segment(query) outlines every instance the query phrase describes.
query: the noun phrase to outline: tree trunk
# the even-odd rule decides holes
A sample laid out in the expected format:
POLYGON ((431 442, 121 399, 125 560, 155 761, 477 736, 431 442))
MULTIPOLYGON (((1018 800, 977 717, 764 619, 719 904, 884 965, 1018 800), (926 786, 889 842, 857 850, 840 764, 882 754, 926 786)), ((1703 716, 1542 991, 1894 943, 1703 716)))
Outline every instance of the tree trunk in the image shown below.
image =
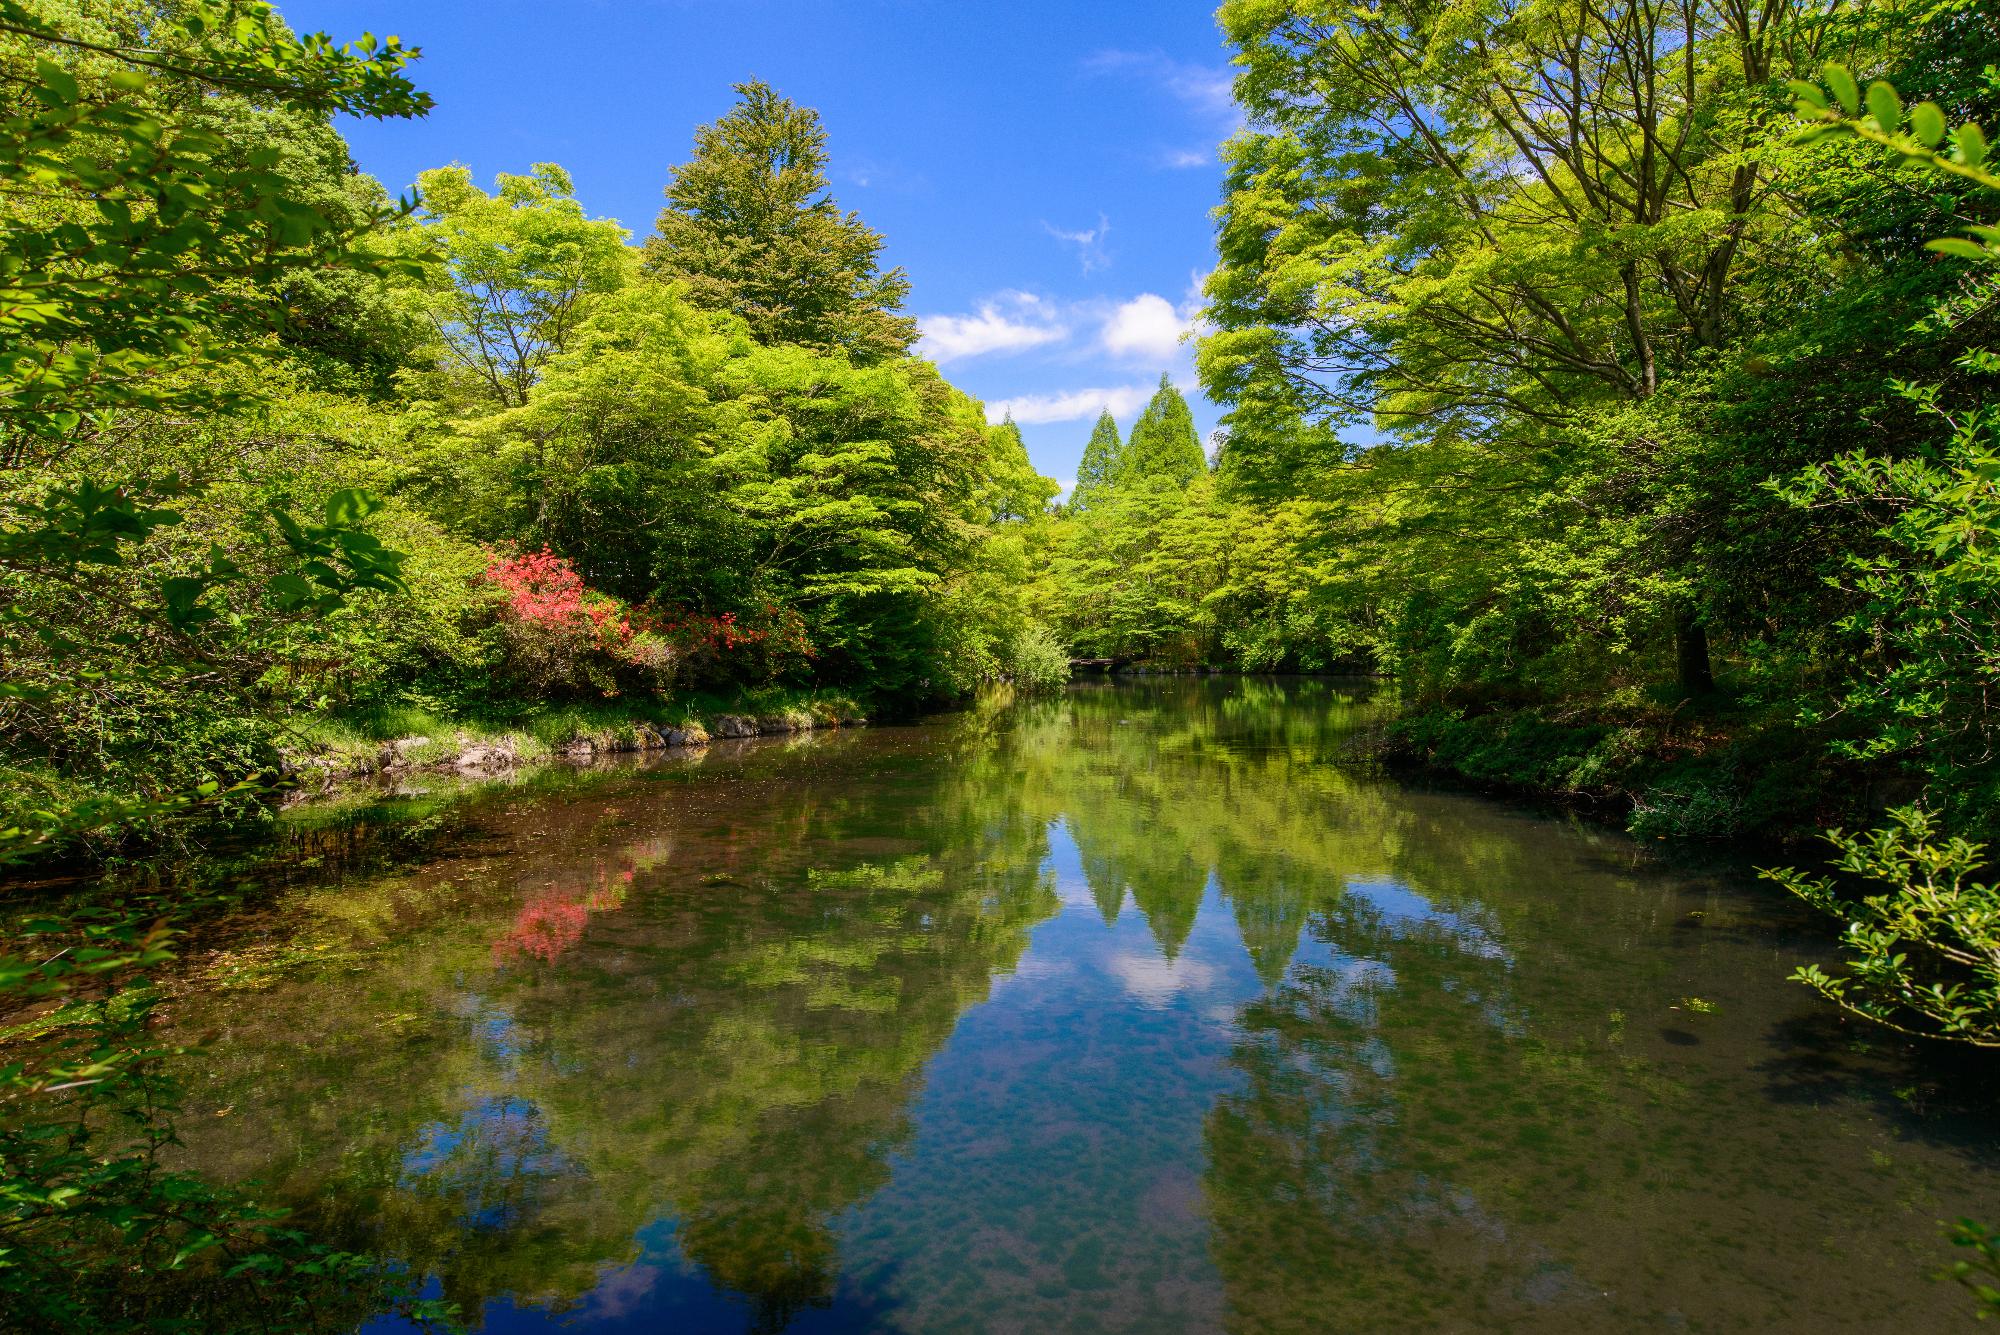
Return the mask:
POLYGON ((1711 693, 1715 689, 1707 631, 1690 610, 1683 610, 1676 616, 1675 643, 1679 687, 1684 696, 1691 698, 1711 693))

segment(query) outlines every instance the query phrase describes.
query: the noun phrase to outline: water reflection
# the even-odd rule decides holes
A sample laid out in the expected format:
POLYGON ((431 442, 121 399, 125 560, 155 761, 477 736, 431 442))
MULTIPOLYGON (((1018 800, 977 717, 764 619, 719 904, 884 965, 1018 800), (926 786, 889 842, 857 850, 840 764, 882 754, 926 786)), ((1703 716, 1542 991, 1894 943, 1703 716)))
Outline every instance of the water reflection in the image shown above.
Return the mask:
POLYGON ((1891 1092, 1928 1077, 1890 1048, 1857 1056, 1782 976, 1805 944, 1784 909, 1738 879, 1650 871, 1627 842, 1462 797, 1401 790, 1335 762, 1371 708, 1364 693, 1323 683, 1245 681, 1092 688, 907 729, 818 738, 807 748, 751 747, 530 793, 494 792, 451 809, 442 853, 395 874, 351 875, 280 903, 268 929, 311 963, 181 1002, 183 1024, 220 1028, 218 1077, 185 1138, 197 1163, 266 1181, 320 1228, 408 1261, 487 1329, 900 1330, 1879 1329, 1956 1319, 1958 1296, 1924 1280, 1935 1217, 2000 1211, 1989 1123, 1891 1092), (1773 1070, 1813 1069, 1815 1099, 1791 1098, 1773 1070))

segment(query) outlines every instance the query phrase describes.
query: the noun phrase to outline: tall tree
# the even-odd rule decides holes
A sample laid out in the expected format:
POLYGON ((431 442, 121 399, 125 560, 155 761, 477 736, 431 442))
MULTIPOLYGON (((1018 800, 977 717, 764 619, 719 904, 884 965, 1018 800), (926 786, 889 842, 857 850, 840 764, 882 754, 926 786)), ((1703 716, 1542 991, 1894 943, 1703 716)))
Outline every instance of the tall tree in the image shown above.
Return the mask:
POLYGON ((695 304, 742 316, 760 342, 846 351, 859 362, 902 354, 916 340, 916 321, 898 313, 910 287, 901 268, 882 271, 878 263, 884 239, 852 212, 843 213, 828 191, 826 133, 815 110, 800 107, 760 81, 735 85, 740 101, 726 116, 696 131, 694 158, 674 168, 654 234, 644 247, 644 267, 651 275, 684 282, 695 304))
MULTIPOLYGON (((1226 332, 1205 350, 1202 372, 1212 391, 1238 406, 1231 435, 1245 449, 1306 420, 1366 420, 1425 446, 1438 441, 1509 460, 1542 450, 1582 412, 1651 399, 1667 378, 1703 365, 1746 329, 1748 284, 1782 282, 1806 249, 1776 244, 1786 203, 1773 192, 1767 161, 1782 80, 1814 69, 1840 33, 1827 5, 1799 0, 1564 6, 1509 0, 1466 12, 1399 0, 1374 8, 1239 0, 1220 11, 1245 71, 1237 86, 1257 129, 1234 142, 1210 317, 1226 332)), ((1701 571, 1663 547, 1685 588, 1662 594, 1657 618, 1671 624, 1684 686, 1699 692, 1709 681, 1701 571)))
POLYGON ((1102 410, 1084 451, 1069 502, 1071 510, 1082 511, 1102 502, 1114 485, 1119 471, 1124 447, 1115 420, 1107 408, 1102 410))
POLYGON ((542 162, 525 175, 500 174, 497 192, 490 196, 474 185, 469 168, 455 165, 421 173, 419 180, 427 216, 426 238, 443 263, 424 305, 442 346, 441 361, 447 373, 472 382, 476 394, 502 409, 521 406, 548 360, 562 350, 584 314, 589 298, 619 288, 629 271, 624 229, 611 219, 590 220, 574 197, 572 180, 559 165, 542 162))
POLYGON ((1053 481, 1039 474, 1032 464, 1019 428, 1009 413, 1001 424, 988 428, 987 471, 991 479, 982 492, 980 522, 996 524, 1016 520, 1026 520, 1044 513, 1057 488, 1053 481))
POLYGON ((1116 476, 1118 485, 1142 485, 1163 481, 1180 489, 1205 472, 1208 464, 1199 441, 1187 402, 1166 374, 1162 374, 1158 389, 1139 419, 1122 454, 1116 476))

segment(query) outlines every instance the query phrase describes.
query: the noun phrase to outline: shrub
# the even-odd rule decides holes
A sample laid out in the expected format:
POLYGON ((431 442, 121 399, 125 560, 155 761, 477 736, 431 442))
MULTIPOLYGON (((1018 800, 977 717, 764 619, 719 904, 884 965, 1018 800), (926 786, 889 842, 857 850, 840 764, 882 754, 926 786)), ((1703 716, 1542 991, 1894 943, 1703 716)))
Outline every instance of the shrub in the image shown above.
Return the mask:
POLYGON ((623 679, 644 678, 657 685, 670 677, 676 656, 668 639, 635 627, 632 612, 619 600, 590 589, 570 561, 544 548, 538 552, 495 557, 481 578, 504 598, 500 610, 508 675, 541 692, 593 692, 607 697, 619 694, 623 679))
POLYGON ((1849 1012, 1914 1036, 1948 1038, 1984 1047, 2000 1047, 2000 886, 1972 882, 1971 875, 1986 864, 1984 846, 1958 837, 1944 838, 1934 818, 1919 807, 1891 810, 1889 826, 1855 837, 1833 829, 1824 836, 1839 852, 1833 866, 1848 877, 1886 887, 1881 893, 1850 899, 1827 877, 1809 877, 1793 869, 1766 869, 1760 873, 1821 910, 1848 920, 1843 939, 1850 954, 1845 974, 1831 974, 1817 964, 1801 967, 1792 975, 1849 1012))
POLYGON ((1724 838, 1742 832, 1744 802, 1735 791, 1724 783, 1695 780, 1682 784, 1649 789, 1637 797, 1627 827, 1634 836, 1659 839, 1724 838))
POLYGON ((1071 675, 1068 652, 1049 629, 1038 624, 1031 624, 1016 634, 1008 649, 1007 673, 1017 686, 1033 690, 1055 690, 1067 683, 1071 675))

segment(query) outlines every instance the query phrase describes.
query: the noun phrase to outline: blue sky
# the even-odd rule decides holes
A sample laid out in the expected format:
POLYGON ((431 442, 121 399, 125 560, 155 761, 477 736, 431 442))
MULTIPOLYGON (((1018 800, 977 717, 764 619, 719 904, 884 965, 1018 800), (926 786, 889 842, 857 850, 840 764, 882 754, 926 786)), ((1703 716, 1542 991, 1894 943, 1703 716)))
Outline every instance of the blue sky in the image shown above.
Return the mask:
POLYGON ((439 104, 426 122, 346 125, 361 167, 400 190, 422 169, 460 160, 489 186, 493 174, 552 160, 568 168, 589 211, 618 218, 640 239, 651 229, 669 166, 688 157, 693 129, 729 109, 732 83, 756 76, 822 113, 829 132, 835 196, 887 235, 887 261, 907 268, 928 354, 995 413, 1011 406, 1041 470, 1068 483, 1098 408, 1108 403, 1127 428, 1164 370, 1186 391, 1205 435, 1216 413, 1195 391, 1188 349, 1175 343, 1194 308, 1193 289, 1214 262, 1210 212, 1220 195, 1215 146, 1234 129, 1227 57, 1205 0, 1019 0, 1006 4, 943 0, 279 0, 292 26, 338 37, 394 33, 425 51, 416 78, 439 104))

